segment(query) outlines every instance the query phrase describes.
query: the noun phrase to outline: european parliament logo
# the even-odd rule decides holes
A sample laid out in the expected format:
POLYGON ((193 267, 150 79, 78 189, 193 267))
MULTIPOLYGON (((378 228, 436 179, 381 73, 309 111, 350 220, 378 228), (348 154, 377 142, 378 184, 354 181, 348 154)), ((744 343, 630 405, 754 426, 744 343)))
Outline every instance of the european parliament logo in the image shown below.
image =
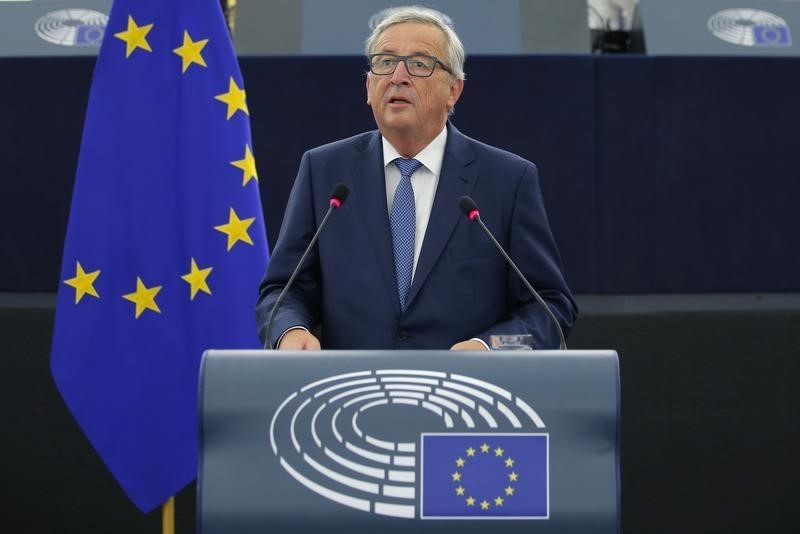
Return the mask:
POLYGON ((742 8, 722 10, 710 16, 707 23, 708 30, 716 37, 726 42, 737 45, 751 47, 788 47, 792 46, 790 28, 786 20, 776 14, 761 10, 742 8))
POLYGON ((269 427, 270 446, 283 468, 299 485, 339 505, 374 514, 409 519, 549 519, 549 437, 543 420, 527 401, 499 386, 476 377, 447 372, 415 369, 382 369, 340 374, 309 383, 285 398, 274 414, 269 427))
POLYGON ((95 10, 87 9, 70 8, 49 12, 38 19, 34 27, 36 34, 42 39, 50 43, 65 46, 100 46, 108 23, 108 16, 95 10))

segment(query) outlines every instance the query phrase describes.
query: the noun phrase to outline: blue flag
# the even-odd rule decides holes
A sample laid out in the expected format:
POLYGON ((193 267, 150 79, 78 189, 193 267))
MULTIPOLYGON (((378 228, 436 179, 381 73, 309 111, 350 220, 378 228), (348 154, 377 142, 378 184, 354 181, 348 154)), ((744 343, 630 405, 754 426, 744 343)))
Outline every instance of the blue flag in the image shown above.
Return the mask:
POLYGON ((85 123, 61 270, 50 368, 58 388, 81 428, 131 500, 143 511, 152 510, 195 478, 197 465, 198 373, 202 351, 211 348, 258 348, 254 310, 258 283, 266 267, 268 255, 244 86, 218 0, 115 0, 95 69, 85 123))
POLYGON ((421 517, 426 518, 544 519, 549 517, 548 434, 422 434, 421 517))
POLYGON ((792 44, 789 27, 785 25, 781 26, 775 25, 756 25, 752 26, 754 39, 756 46, 790 47, 792 44))

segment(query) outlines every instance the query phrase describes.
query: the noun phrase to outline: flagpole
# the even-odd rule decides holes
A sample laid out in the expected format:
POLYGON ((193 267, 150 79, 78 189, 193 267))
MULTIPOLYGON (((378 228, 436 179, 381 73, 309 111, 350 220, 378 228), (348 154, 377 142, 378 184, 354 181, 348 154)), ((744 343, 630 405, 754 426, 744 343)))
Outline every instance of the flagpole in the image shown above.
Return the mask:
POLYGON ((175 505, 174 496, 171 496, 162 506, 162 534, 175 534, 175 505))

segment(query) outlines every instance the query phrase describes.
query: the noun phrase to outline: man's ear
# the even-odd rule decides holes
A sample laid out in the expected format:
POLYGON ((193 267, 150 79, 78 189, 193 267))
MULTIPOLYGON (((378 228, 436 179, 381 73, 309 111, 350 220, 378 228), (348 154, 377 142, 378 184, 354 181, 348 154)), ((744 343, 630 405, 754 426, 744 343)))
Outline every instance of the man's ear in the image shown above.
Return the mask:
POLYGON ((448 101, 448 109, 452 109, 455 105, 459 98, 463 90, 464 86, 464 80, 458 79, 450 84, 450 95, 448 101))

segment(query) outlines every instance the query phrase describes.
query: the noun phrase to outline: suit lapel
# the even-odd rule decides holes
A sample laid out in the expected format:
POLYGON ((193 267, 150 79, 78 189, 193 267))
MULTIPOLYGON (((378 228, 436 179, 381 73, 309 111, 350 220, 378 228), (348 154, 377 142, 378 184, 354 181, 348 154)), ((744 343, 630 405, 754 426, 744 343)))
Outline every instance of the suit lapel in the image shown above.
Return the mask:
MULTIPOLYGON (((415 297, 441 255, 457 223, 463 216, 458 207, 459 197, 471 193, 476 177, 476 169, 470 164, 474 161, 475 156, 465 137, 455 127, 448 123, 448 135, 441 172, 425 236, 411 287, 407 299, 407 306, 411 305, 415 297)), ((389 233, 389 243, 391 238, 389 233)))
POLYGON ((356 171, 354 175, 354 191, 359 197, 358 203, 361 215, 376 257, 386 288, 390 295, 396 314, 400 314, 399 301, 397 297, 397 286, 394 268, 394 261, 391 232, 387 207, 385 178, 381 134, 376 131, 366 137, 363 144, 358 147, 360 151, 360 157, 355 166, 356 171))

